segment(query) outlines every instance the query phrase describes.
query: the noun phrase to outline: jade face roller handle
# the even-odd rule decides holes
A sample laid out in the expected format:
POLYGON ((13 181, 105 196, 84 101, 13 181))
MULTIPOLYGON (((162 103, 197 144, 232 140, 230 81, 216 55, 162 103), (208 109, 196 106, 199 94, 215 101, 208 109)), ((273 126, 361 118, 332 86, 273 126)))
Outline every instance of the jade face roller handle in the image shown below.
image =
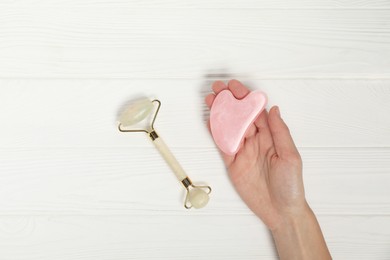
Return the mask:
POLYGON ((143 99, 136 102, 123 111, 119 118, 120 123, 118 129, 122 132, 143 132, 147 133, 157 149, 175 174, 177 178, 187 190, 186 198, 184 204, 184 205, 188 210, 192 207, 197 208, 202 208, 209 202, 209 194, 212 189, 208 186, 198 186, 194 185, 168 147, 154 129, 154 123, 161 105, 160 100, 155 100, 151 101, 147 99, 143 99), (144 120, 153 110, 153 103, 158 103, 158 106, 149 129, 128 129, 124 128, 135 124, 144 120))
POLYGON ((159 137, 155 139, 154 138, 153 142, 157 149, 166 161, 171 168, 172 170, 175 174, 179 181, 183 181, 187 176, 183 169, 168 147, 162 139, 163 138, 159 137))
POLYGON ((158 134, 154 131, 153 137, 151 137, 155 146, 176 175, 177 179, 181 182, 188 191, 186 200, 185 205, 186 208, 190 208, 192 206, 195 208, 201 208, 205 206, 208 202, 209 198, 208 194, 211 190, 210 186, 204 187, 194 186, 189 178, 177 160, 171 152, 168 147, 163 140, 159 137, 153 140, 154 136, 158 134), (203 188, 206 188, 210 191, 207 193, 203 188), (192 187, 192 189, 188 190, 189 187, 192 187), (192 205, 188 205, 188 201, 190 204, 192 205))

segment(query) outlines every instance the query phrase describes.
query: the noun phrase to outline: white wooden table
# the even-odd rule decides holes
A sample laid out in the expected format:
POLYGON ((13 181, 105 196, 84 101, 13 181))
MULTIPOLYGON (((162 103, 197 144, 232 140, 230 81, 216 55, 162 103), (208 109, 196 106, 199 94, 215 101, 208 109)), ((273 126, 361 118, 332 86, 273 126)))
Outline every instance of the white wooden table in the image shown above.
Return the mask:
POLYGON ((278 104, 292 132, 303 158, 307 198, 317 215, 334 259, 390 259, 390 0, 278 0, 235 0, 145 1, 117 0, 1 0, 0 7, 0 260, 110 259, 277 259, 272 239, 267 229, 243 204, 227 178, 224 166, 205 125, 208 113, 203 101, 213 80, 237 78, 253 89, 261 89, 269 95, 270 105, 278 104), (182 206, 183 190, 150 142, 143 134, 121 134, 116 129, 117 112, 127 101, 141 96, 159 99, 164 103, 155 125, 193 180, 207 181, 213 188, 210 204, 203 210, 185 210, 182 206))

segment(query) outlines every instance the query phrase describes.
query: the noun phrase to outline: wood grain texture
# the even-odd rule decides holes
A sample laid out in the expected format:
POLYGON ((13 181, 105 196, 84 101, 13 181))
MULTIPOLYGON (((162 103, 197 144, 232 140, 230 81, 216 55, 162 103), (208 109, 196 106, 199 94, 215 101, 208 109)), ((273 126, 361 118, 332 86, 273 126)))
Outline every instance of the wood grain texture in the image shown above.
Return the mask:
MULTIPOLYGON (((0 258, 10 260, 27 260, 78 259, 82 260, 93 259, 181 259, 249 259, 277 259, 273 246, 272 240, 266 228, 253 216, 219 216, 195 217, 190 214, 185 216, 86 216, 82 217, 68 216, 36 216, 0 217, 0 258)), ((327 216, 319 218, 326 238, 334 259, 351 259, 364 260, 368 259, 387 260, 390 252, 388 245, 385 241, 390 241, 390 231, 388 227, 389 216, 368 217, 364 216, 327 216)))
MULTIPOLYGON (((0 130, 0 147, 124 147, 133 146, 150 147, 150 141, 142 134, 124 134, 118 132, 116 122, 117 115, 123 106, 131 101, 140 97, 159 98, 163 103, 155 127, 170 147, 197 147, 208 148, 215 147, 206 127, 208 112, 203 100, 210 91, 211 80, 90 80, 0 80, 0 119, 2 123, 0 130)), ((251 80, 243 82, 253 89, 261 89, 266 92, 269 98, 269 106, 276 104, 280 106, 283 117, 289 125, 298 147, 390 147, 390 117, 386 115, 390 108, 390 80, 374 80, 368 81, 346 80, 251 80)))
POLYGON ((61 8, 66 7, 86 7, 93 8, 97 6, 106 7, 113 6, 120 7, 124 9, 131 8, 144 9, 180 9, 184 8, 193 9, 204 9, 208 8, 217 9, 235 9, 239 8, 252 9, 294 9, 298 10, 307 9, 366 9, 390 8, 390 2, 386 0, 279 0, 269 1, 247 0, 236 1, 234 0, 215 0, 211 1, 203 0, 191 1, 169 0, 160 1, 158 0, 150 0, 146 1, 138 0, 118 0, 114 1, 106 0, 41 0, 37 1, 25 0, 3 0, 0 4, 1 8, 10 7, 29 7, 36 8, 37 4, 42 7, 52 6, 61 8))
POLYGON ((238 216, 231 218, 225 218, 218 216, 205 217, 183 216, 160 216, 156 214, 152 216, 121 216, 107 217, 103 216, 67 217, 56 216, 50 217, 36 217, 0 218, 0 255, 10 260, 17 259, 45 260, 54 259, 144 259, 235 259, 242 257, 246 259, 254 259, 260 256, 270 259, 275 259, 272 241, 266 228, 253 216, 238 216))
POLYGON ((307 198, 318 217, 334 259, 368 259, 389 260, 390 253, 390 80, 390 1, 386 0, 243 0, 151 1, 129 0, 1 0, 0 9, 0 260, 127 259, 278 259, 268 230, 244 205, 229 182, 224 166, 205 125, 209 112, 203 102, 213 80, 239 78, 252 89, 261 89, 269 95, 270 105, 278 104, 303 157, 305 186, 307 198), (184 192, 166 164, 145 136, 118 133, 116 122, 117 114, 129 101, 145 96, 162 99, 163 106, 155 126, 192 179, 210 184, 213 190, 209 207, 199 211, 187 211, 182 206, 184 192))
POLYGON ((390 10, 298 10, 224 9, 153 9, 137 8, 133 5, 102 4, 74 5, 70 2, 63 2, 60 6, 48 4, 24 6, 20 4, 10 5, 0 9, 0 77, 7 78, 197 78, 222 74, 242 78, 390 78, 390 10))
MULTIPOLYGON (((127 148, 79 148, 35 149, 0 149, 0 215, 50 215, 54 214, 73 215, 90 215, 94 214, 105 215, 187 215, 188 211, 183 208, 184 190, 155 148, 125 147, 127 148)), ((304 165, 304 176, 307 198, 316 213, 322 215, 390 215, 390 148, 301 148, 304 165)), ((235 192, 227 176, 225 168, 216 149, 196 148, 174 148, 173 152, 194 182, 205 182, 211 185, 213 189, 210 205, 204 210, 190 212, 194 215, 232 215, 251 214, 235 192)))

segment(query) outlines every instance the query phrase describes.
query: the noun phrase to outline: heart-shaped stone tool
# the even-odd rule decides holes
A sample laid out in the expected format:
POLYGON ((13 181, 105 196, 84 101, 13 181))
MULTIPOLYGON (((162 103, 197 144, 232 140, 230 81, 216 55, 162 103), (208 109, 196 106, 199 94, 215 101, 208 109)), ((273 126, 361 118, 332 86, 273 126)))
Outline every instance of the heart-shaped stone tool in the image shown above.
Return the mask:
POLYGON ((223 90, 218 94, 213 102, 210 113, 210 127, 213 138, 217 146, 227 155, 235 155, 238 151, 240 145, 244 138, 245 134, 249 127, 263 110, 267 103, 267 97, 262 91, 253 91, 251 92, 241 100, 236 99, 230 90, 223 90))

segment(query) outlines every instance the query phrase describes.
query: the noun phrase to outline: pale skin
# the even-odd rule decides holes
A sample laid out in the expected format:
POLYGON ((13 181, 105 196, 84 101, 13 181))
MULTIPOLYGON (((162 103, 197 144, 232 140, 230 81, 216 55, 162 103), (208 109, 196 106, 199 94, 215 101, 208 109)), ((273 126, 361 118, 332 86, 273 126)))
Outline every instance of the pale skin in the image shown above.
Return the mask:
MULTIPOLYGON (((232 157, 221 152, 232 183, 244 202, 265 224, 270 230, 274 239, 279 256, 281 260, 308 259, 313 260, 332 259, 323 236, 321 229, 313 212, 306 201, 302 175, 302 160, 291 136, 288 128, 281 116, 279 108, 275 106, 268 111, 264 110, 247 131, 244 141, 236 155, 232 157)), ((205 100, 207 106, 211 108, 216 95, 224 89, 229 89, 237 99, 243 99, 250 91, 242 83, 236 80, 230 80, 227 85, 221 81, 214 82, 212 86, 213 93, 209 94, 205 100)))

